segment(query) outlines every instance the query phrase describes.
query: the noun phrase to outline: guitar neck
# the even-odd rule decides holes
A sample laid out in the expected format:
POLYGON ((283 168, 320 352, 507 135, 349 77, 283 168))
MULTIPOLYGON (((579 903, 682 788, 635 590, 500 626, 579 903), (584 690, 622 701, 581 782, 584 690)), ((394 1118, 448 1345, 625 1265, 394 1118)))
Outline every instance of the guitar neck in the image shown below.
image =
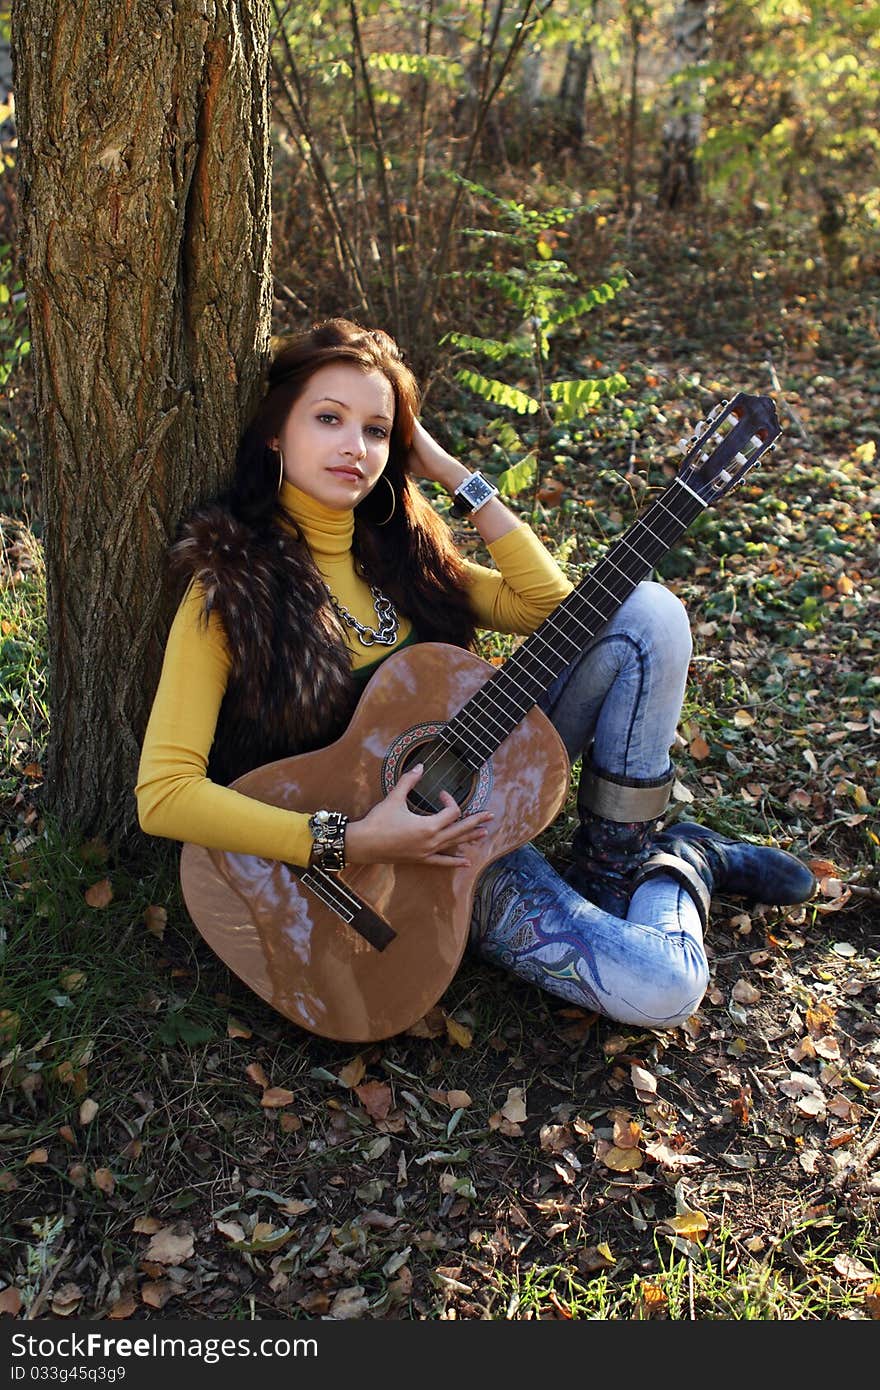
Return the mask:
POLYGON ((602 629, 635 588, 679 539, 707 504, 677 477, 666 490, 611 548, 583 580, 448 723, 441 737, 470 768, 477 769, 487 760, 548 689, 555 679, 602 629))

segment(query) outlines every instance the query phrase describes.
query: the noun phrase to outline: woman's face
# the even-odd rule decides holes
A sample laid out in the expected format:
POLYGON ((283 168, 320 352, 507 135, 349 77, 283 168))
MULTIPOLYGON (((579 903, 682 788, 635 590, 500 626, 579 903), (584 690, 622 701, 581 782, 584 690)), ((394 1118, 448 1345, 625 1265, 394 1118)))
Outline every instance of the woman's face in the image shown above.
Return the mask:
POLYGON ((388 460, 395 405, 393 388, 380 371, 365 371, 350 362, 322 366, 310 378, 294 404, 275 443, 283 455, 283 478, 311 497, 334 510, 349 510, 362 500, 376 484, 388 460))

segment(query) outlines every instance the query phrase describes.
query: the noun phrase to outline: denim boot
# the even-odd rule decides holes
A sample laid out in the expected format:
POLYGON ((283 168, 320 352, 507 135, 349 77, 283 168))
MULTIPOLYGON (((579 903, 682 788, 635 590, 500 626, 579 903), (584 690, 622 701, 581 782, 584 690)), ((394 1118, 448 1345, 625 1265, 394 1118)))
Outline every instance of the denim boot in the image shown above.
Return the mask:
POLYGON ((570 866, 563 877, 580 895, 614 916, 625 918, 632 889, 632 874, 648 856, 658 819, 666 809, 674 779, 672 772, 659 779, 625 779, 595 768, 585 753, 577 797, 577 807, 580 824, 572 840, 570 866))
POLYGON ((633 889, 653 875, 667 873, 683 885, 697 904, 705 929, 711 895, 715 892, 726 892, 771 905, 793 904, 805 901, 815 892, 816 879, 805 863, 785 851, 730 839, 707 827, 691 822, 679 822, 655 835, 652 851, 637 869, 632 884, 633 889))

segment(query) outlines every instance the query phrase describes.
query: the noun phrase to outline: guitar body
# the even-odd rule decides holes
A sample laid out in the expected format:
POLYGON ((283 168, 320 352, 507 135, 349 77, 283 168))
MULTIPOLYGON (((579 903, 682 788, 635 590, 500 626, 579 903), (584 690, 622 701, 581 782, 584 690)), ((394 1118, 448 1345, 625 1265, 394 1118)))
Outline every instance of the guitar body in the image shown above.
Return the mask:
MULTIPOLYGON (((467 943, 475 884, 487 864, 534 838, 556 817, 568 793, 570 766, 565 747, 546 715, 533 706, 478 771, 448 785, 466 815, 485 808, 494 811, 486 839, 468 848, 470 868, 407 864, 350 865, 332 880, 370 910, 351 921, 307 885, 309 874, 283 862, 185 844, 180 859, 181 884, 188 911, 209 946, 247 986, 297 1025, 328 1038, 361 1043, 389 1037, 410 1027, 437 1002, 457 971, 467 943)), ((446 774, 432 742, 437 733, 496 672, 496 667, 455 646, 425 642, 389 656, 369 681, 345 734, 330 747, 266 764, 237 779, 231 786, 250 797, 294 811, 309 812, 327 804, 359 820, 391 790, 407 767, 422 761, 437 793, 446 774)))

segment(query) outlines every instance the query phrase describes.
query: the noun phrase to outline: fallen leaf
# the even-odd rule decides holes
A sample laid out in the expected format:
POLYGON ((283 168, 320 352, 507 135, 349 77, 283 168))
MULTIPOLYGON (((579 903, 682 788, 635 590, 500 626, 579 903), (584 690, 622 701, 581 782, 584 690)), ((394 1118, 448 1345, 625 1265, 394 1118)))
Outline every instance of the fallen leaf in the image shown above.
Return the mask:
POLYGON ((811 859, 806 862, 811 871, 818 880, 830 877, 839 877, 839 871, 836 865, 831 861, 824 859, 811 859))
POLYGON ((152 1236, 144 1257, 163 1265, 180 1265, 194 1254, 194 1235, 191 1227, 183 1222, 178 1224, 164 1226, 152 1236))
POLYGON ((252 1036, 252 1031, 237 1019, 230 1015, 227 1022, 227 1037, 234 1038, 250 1039, 252 1036))
POLYGON ((645 1103, 650 1103, 657 1091, 657 1080, 651 1073, 641 1066, 634 1063, 631 1067, 631 1080, 639 1100, 645 1103))
POLYGON ((732 1153, 727 1153, 721 1154, 721 1158, 728 1166, 738 1170, 748 1171, 753 1169, 757 1166, 755 1155, 748 1153, 732 1153))
POLYGON ((87 979, 85 972, 76 970, 63 972, 60 978, 60 983, 65 992, 69 994, 75 994, 83 987, 87 979))
POLYGON ((513 1087, 508 1090, 507 1098, 500 1111, 503 1118, 514 1124, 519 1124, 526 1120, 527 1113, 523 1090, 521 1087, 513 1087))
POLYGON ((632 1148, 638 1146, 642 1137, 641 1126, 624 1115, 619 1115, 614 1118, 613 1137, 614 1145, 619 1148, 632 1148))
POLYGON ((880 1319, 880 1281, 870 1284, 865 1290, 865 1306, 873 1320, 880 1319))
POLYGON ((246 1238, 246 1233, 243 1227, 239 1223, 232 1221, 225 1221, 217 1220, 214 1225, 218 1231, 229 1239, 236 1242, 244 1241, 246 1238))
POLYGON ((143 919, 147 931, 159 940, 163 939, 167 921, 167 910, 159 905, 150 905, 144 910, 143 919))
POLYGON ((157 1218, 150 1216, 138 1216, 133 1223, 133 1230, 138 1233, 151 1235, 163 1228, 163 1223, 157 1218))
POLYGON ((62 1286, 54 1293, 51 1304, 52 1312, 61 1317, 67 1317, 74 1313, 82 1299, 83 1293, 80 1287, 74 1283, 67 1283, 62 1286))
POLYGON ((473 1030, 448 1016, 446 1020, 446 1031, 450 1041, 465 1049, 470 1048, 473 1040, 473 1030))
POLYGON ((0 1291, 0 1315, 5 1315, 13 1317, 17 1317, 23 1305, 22 1295, 18 1289, 10 1286, 0 1291))
POLYGON ((833 1265, 836 1272, 849 1282, 871 1282, 874 1278, 874 1273, 860 1260, 851 1254, 841 1253, 834 1258, 833 1265))
POLYGON ((91 1098, 87 1098, 81 1102, 79 1110, 79 1122, 84 1125, 90 1124, 97 1114, 99 1110, 99 1105, 91 1098))
POLYGON ((501 1133, 510 1137, 521 1137, 524 1132, 520 1124, 511 1121, 505 1118, 499 1110, 488 1117, 488 1125, 491 1130, 499 1130, 501 1133))
POLYGON ((697 1155, 689 1154, 658 1141, 653 1141, 646 1144, 644 1153, 659 1163, 664 1168, 674 1171, 687 1167, 692 1167, 702 1164, 705 1160, 697 1155))
POLYGON ((279 1115, 279 1125, 282 1133, 294 1133, 299 1131, 303 1126, 303 1120, 299 1115, 290 1112, 279 1115))
POLYGON ((751 727, 755 722, 755 716, 748 710, 742 708, 735 711, 733 718, 734 725, 739 728, 751 727))
POLYGON ((115 1180, 110 1169, 102 1167, 95 1170, 92 1176, 93 1185, 108 1196, 112 1195, 115 1189, 115 1180))
POLYGON ((668 1304, 668 1299, 660 1286, 652 1283, 642 1282, 639 1289, 639 1299, 642 1315, 649 1318, 658 1312, 664 1311, 668 1304))
POLYGON ((383 1120, 388 1114, 392 1104, 392 1094, 390 1086, 386 1083, 375 1081, 369 1081, 354 1088, 358 1098, 373 1120, 383 1120))
POLYGON ((541 1126, 539 1133, 539 1140, 540 1146, 544 1151, 556 1154, 561 1154, 573 1144, 573 1132, 571 1126, 564 1124, 546 1124, 541 1126))
POLYGON ((34 1165, 47 1163, 49 1159, 49 1154, 47 1149, 43 1147, 38 1147, 29 1153, 25 1160, 25 1165, 34 1165))
POLYGON ((268 1108, 280 1108, 292 1103, 294 1099, 294 1093, 288 1089, 277 1087, 266 1088, 261 1098, 261 1106, 268 1108))
POLYGON ((824 1097, 811 1094, 800 1097, 796 1102, 796 1107, 804 1114, 811 1117, 817 1117, 825 1114, 825 1106, 824 1097))
POLYGON ((709 1225, 706 1215, 700 1211, 687 1211, 681 1214, 666 1220, 663 1224, 669 1227, 678 1235, 692 1241, 698 1241, 709 1231, 709 1225))
POLYGON ((366 1071, 366 1064, 362 1055, 358 1055, 341 1069, 338 1079, 343 1086, 354 1089, 361 1083, 366 1071))
POLYGON ((182 1291, 182 1286, 168 1279, 163 1279, 156 1281, 148 1281, 141 1285, 140 1294, 143 1303, 156 1309, 162 1309, 170 1298, 182 1291))
POLYGON ((640 1150, 634 1147, 620 1148, 610 1144, 607 1149, 597 1155, 605 1166, 617 1172, 625 1172, 640 1169, 643 1165, 643 1156, 640 1150))
POLYGON ((691 757, 698 761, 701 761, 708 757, 711 751, 708 743, 702 735, 698 734, 693 738, 688 746, 688 750, 691 757))
POLYGON ((732 996, 737 1002, 745 1005, 749 1005, 757 1002, 760 997, 760 991, 753 986, 747 979, 741 977, 732 988, 732 996))
POLYGON ((106 908, 113 899, 112 885, 107 877, 88 887, 84 895, 85 903, 94 908, 106 908))
POLYGON ((114 1304, 107 1311, 107 1317, 112 1320, 122 1320, 131 1318, 136 1311, 137 1305, 134 1298, 131 1294, 124 1295, 114 1304))
POLYGON ((472 1103, 472 1099, 468 1092, 461 1090, 457 1090, 453 1089, 446 1092, 446 1103, 450 1109, 468 1108, 472 1103))
POLYGON ((250 1080, 263 1089, 269 1088, 269 1079, 263 1067, 258 1063, 252 1063, 245 1069, 245 1073, 250 1080))
POLYGON ((363 1317, 370 1306, 363 1287, 356 1285, 339 1291, 333 1299, 327 1316, 332 1319, 351 1319, 363 1317))

